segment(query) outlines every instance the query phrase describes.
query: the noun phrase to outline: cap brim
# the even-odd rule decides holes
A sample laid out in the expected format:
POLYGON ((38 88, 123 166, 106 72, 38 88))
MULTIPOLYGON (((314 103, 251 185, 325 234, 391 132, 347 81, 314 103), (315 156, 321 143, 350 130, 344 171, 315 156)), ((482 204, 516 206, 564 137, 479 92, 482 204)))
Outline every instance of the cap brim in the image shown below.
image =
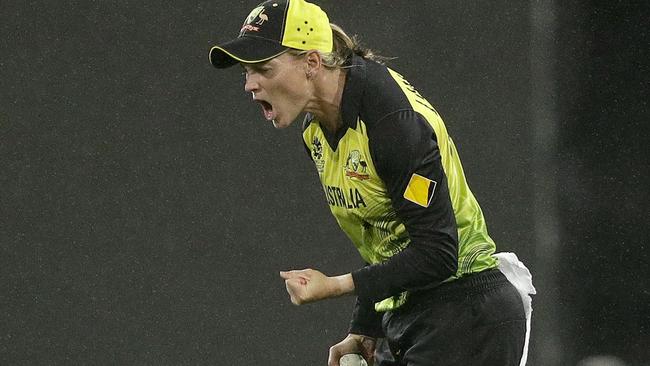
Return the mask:
POLYGON ((212 47, 209 55, 210 61, 216 68, 226 68, 234 65, 238 63, 256 63, 265 61, 273 58, 285 52, 288 48, 276 42, 254 37, 248 37, 244 36, 223 44, 212 47))

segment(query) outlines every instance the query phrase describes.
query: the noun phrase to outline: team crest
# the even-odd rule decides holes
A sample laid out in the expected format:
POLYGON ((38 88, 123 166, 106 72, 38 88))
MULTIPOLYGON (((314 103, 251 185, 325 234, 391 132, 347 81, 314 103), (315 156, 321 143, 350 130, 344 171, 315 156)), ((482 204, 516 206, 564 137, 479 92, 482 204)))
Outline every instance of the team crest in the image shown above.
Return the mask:
POLYGON ((364 180, 369 179, 369 174, 367 174, 367 163, 363 156, 359 150, 352 150, 349 154, 345 166, 346 176, 360 180, 364 180))
POLYGON ((264 6, 258 6, 250 12, 243 25, 242 24, 241 33, 246 31, 250 31, 259 32, 259 26, 269 19, 267 15, 264 12, 264 6))
POLYGON ((318 172, 321 173, 323 172, 325 163, 323 157, 323 147, 321 141, 317 138, 319 137, 314 137, 313 141, 312 142, 313 147, 311 152, 312 158, 316 166, 318 172))

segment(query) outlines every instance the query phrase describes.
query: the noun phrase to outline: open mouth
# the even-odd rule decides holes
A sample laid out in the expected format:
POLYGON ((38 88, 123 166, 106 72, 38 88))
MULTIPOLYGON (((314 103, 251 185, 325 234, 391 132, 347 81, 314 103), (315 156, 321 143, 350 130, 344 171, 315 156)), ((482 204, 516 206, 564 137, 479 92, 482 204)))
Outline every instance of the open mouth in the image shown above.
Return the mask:
POLYGON ((263 114, 266 120, 270 121, 274 119, 273 108, 273 106, 268 102, 264 100, 259 99, 255 101, 257 102, 262 106, 263 114))

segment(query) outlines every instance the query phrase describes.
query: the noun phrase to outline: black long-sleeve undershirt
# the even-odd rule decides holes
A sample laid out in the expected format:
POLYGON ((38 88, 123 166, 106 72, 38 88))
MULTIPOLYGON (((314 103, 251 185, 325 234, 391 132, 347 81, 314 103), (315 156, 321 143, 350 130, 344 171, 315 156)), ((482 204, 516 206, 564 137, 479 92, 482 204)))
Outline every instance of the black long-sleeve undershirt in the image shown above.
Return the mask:
POLYGON ((390 199, 399 219, 403 222, 410 238, 410 244, 403 250, 385 262, 364 267, 352 273, 358 300, 354 312, 350 332, 379 337, 381 314, 374 312, 374 303, 403 292, 437 284, 454 275, 457 269, 458 239, 456 223, 436 137, 432 128, 422 116, 413 110, 402 110, 387 115, 379 121, 368 131, 370 151, 378 173, 386 185, 390 199), (404 198, 404 193, 414 173, 436 182, 432 199, 426 208, 404 198))

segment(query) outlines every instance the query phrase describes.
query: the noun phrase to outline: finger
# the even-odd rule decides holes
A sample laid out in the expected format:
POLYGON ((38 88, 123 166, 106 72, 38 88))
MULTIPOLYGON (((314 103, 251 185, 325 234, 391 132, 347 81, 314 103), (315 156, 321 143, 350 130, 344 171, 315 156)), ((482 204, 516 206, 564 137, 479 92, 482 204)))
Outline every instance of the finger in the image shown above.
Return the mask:
POLYGON ((306 285, 308 281, 309 277, 308 277, 303 274, 299 273, 301 271, 294 271, 286 272, 280 271, 280 276, 286 281, 293 280, 297 280, 302 285, 306 285))
POLYGON ((301 283, 299 279, 288 279, 286 280, 285 281, 285 285, 288 292, 293 295, 294 294, 300 291, 301 283))
POLYGON ((300 305, 303 303, 302 298, 300 295, 301 287, 300 283, 298 280, 294 279, 290 279, 285 281, 286 290, 290 296, 290 298, 291 302, 295 305, 300 305))
POLYGON ((307 280, 303 278, 291 278, 286 280, 285 281, 285 285, 288 291, 297 293, 298 292, 304 292, 307 284, 307 280))
POLYGON ((288 279, 298 277, 305 277, 306 273, 309 270, 292 270, 290 271, 280 271, 280 276, 285 279, 288 279))
POLYGON ((330 348, 328 359, 328 366, 340 366, 340 365, 339 361, 342 355, 340 351, 335 346, 330 348))

